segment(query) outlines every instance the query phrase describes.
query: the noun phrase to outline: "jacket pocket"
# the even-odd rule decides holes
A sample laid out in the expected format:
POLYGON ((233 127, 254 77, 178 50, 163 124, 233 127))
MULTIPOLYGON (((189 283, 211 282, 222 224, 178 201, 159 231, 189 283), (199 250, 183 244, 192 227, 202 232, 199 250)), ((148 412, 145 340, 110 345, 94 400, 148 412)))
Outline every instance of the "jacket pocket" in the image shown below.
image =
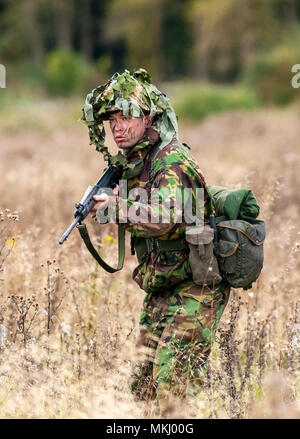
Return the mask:
POLYGON ((239 246, 239 242, 233 242, 222 240, 220 240, 215 250, 216 255, 218 256, 219 262, 222 272, 230 274, 235 273, 237 264, 237 256, 236 252, 239 246))
POLYGON ((190 252, 189 255, 189 260, 193 278, 193 281, 198 285, 215 285, 223 279, 220 274, 216 257, 214 254, 214 243, 213 245, 214 231, 210 226, 206 225, 203 227, 195 227, 189 228, 186 232, 186 239, 189 245, 190 252))
POLYGON ((172 289, 184 280, 191 278, 191 273, 188 252, 186 251, 171 251, 169 252, 163 252, 159 254, 151 253, 146 261, 137 268, 136 273, 137 275, 139 271, 142 275, 142 284, 141 288, 147 292, 155 293, 172 289))

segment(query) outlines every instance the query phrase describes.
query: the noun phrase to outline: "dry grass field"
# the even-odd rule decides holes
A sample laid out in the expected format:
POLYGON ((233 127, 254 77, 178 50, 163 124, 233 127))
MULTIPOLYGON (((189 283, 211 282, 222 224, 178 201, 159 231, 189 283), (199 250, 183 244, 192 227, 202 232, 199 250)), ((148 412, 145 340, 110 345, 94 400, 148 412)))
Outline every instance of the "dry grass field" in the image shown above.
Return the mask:
MULTIPOLYGON (((104 167, 102 157, 89 145, 87 128, 79 121, 81 102, 73 101, 43 101, 26 105, 22 103, 0 109, 0 173, 1 177, 0 228, 0 418, 158 418, 159 414, 155 402, 136 402, 128 390, 128 381, 134 356, 134 348, 143 293, 130 277, 136 260, 130 254, 128 243, 124 269, 118 274, 109 275, 101 269, 86 250, 76 229, 61 247, 58 242, 62 234, 72 221, 75 202, 79 202, 87 186, 96 182, 104 167)), ((197 125, 180 124, 180 138, 190 145, 208 184, 222 185, 232 188, 250 187, 261 205, 260 218, 266 221, 265 263, 262 274, 251 290, 232 290, 231 299, 223 316, 210 359, 202 393, 194 400, 187 400, 174 407, 173 417, 200 418, 300 418, 299 385, 299 308, 300 264, 299 259, 300 237, 300 167, 300 107, 294 107, 287 110, 264 109, 253 112, 238 111, 212 116, 197 125)), ((101 226, 88 218, 88 229, 109 263, 116 264, 117 258, 116 232, 113 224, 101 226)))

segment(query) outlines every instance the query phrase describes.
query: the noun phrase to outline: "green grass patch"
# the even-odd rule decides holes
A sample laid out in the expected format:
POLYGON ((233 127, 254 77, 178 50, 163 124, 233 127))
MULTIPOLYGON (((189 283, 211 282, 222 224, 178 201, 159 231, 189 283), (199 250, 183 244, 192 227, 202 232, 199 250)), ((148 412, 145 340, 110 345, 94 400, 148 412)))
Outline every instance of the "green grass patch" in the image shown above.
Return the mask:
POLYGON ((253 90, 241 85, 216 85, 203 83, 185 82, 179 82, 167 85, 168 90, 167 94, 173 104, 175 110, 180 120, 195 121, 199 121, 212 114, 238 109, 252 110, 259 107, 261 104, 259 97, 253 90))

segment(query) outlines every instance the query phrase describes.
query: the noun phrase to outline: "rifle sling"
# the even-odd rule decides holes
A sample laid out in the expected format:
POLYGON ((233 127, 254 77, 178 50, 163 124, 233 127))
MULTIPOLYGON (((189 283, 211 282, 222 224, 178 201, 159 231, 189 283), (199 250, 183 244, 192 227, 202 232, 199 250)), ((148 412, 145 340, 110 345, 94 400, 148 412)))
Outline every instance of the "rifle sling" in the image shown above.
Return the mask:
POLYGON ((77 227, 84 242, 87 248, 102 268, 108 272, 113 273, 122 269, 123 267, 125 252, 125 231, 119 224, 118 229, 118 265, 116 269, 110 266, 101 258, 99 254, 94 247, 91 241, 85 224, 80 224, 75 227, 77 227))

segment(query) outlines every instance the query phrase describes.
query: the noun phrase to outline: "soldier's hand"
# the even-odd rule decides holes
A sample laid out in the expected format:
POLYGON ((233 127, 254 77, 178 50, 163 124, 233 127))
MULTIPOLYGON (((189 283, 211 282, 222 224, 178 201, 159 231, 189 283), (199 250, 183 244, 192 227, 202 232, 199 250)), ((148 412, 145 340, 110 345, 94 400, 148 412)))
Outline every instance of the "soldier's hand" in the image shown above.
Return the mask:
POLYGON ((97 201, 92 210, 92 212, 95 212, 100 208, 104 210, 109 204, 109 202, 111 202, 115 201, 115 197, 117 197, 119 193, 119 187, 117 184, 116 186, 113 190, 114 195, 113 196, 109 196, 105 193, 103 193, 99 195, 94 195, 93 198, 96 202, 97 201))

